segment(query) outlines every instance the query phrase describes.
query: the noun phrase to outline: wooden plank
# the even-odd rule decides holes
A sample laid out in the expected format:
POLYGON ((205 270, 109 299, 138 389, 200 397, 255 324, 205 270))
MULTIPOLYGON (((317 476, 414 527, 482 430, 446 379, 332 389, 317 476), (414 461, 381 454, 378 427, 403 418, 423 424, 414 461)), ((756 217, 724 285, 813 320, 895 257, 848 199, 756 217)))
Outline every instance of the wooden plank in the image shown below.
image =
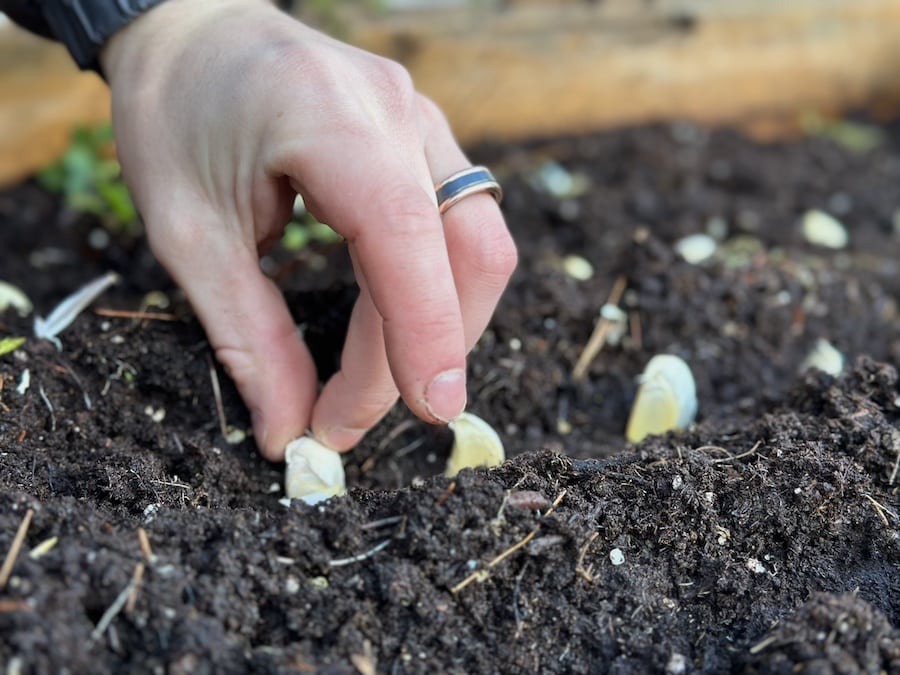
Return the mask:
POLYGON ((347 34, 352 43, 405 63, 421 91, 435 100, 445 111, 461 141, 470 142, 486 137, 517 138, 530 135, 563 133, 663 119, 682 118, 705 123, 734 123, 765 115, 792 115, 805 110, 834 111, 878 105, 895 105, 900 97, 900 3, 895 0, 680 0, 611 0, 593 3, 530 2, 463 12, 457 10, 404 12, 352 23, 347 34))
POLYGON ((97 75, 78 72, 64 48, 10 26, 0 26, 0 185, 12 183, 46 166, 57 158, 68 146, 73 128, 80 124, 95 124, 109 119, 109 93, 105 84, 97 75))
MULTIPOLYGON (((900 2, 894 0, 610 0, 598 1, 508 0, 431 10, 413 9, 368 15, 359 12, 337 15, 339 36, 353 43, 406 64, 420 90, 444 108, 459 139, 467 144, 486 138, 517 138, 565 133, 672 118, 727 124, 793 119, 802 111, 833 111, 878 106, 892 110, 900 101, 900 2)), ((108 119, 109 96, 98 76, 77 72, 63 49, 9 26, 0 26, 0 184, 15 181, 52 161, 65 148, 72 126, 108 119)), ((348 4, 335 6, 343 13, 348 4)))

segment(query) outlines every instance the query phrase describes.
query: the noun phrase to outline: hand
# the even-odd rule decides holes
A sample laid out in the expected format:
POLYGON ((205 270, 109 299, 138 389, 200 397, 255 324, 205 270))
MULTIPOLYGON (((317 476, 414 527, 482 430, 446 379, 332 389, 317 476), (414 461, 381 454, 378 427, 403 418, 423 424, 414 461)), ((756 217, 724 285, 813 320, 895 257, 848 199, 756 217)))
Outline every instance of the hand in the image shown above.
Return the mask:
POLYGON ((433 423, 446 423, 465 408, 465 355, 481 335, 516 264, 515 248, 497 205, 487 193, 470 196, 439 217, 433 184, 469 165, 437 107, 416 92, 403 67, 320 34, 260 0, 167 0, 115 35, 100 58, 112 89, 114 129, 123 173, 143 217, 154 253, 186 293, 222 363, 236 383, 252 415, 256 442, 267 459, 281 460, 286 443, 310 428, 320 441, 337 450, 349 449, 387 413, 400 395, 416 415, 433 423), (277 287, 259 271, 258 254, 277 241, 289 219, 296 192, 302 195, 311 213, 346 238, 361 292, 352 314, 340 368, 317 397, 316 370, 277 287))

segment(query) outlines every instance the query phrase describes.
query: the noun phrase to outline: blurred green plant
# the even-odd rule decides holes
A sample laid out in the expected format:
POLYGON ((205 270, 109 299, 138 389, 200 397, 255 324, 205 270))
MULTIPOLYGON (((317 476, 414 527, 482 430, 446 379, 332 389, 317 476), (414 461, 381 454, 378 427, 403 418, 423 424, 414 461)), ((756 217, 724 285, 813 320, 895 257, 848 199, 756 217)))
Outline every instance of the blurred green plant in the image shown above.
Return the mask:
POLYGON ((74 130, 69 148, 57 162, 39 173, 37 177, 40 183, 49 190, 63 195, 67 207, 75 212, 91 214, 99 218, 107 230, 114 234, 137 235, 140 230, 138 215, 128 190, 122 179, 120 163, 115 159, 112 128, 108 123, 91 128, 81 127, 74 130))
POLYGON ((816 112, 810 112, 801 116, 801 127, 807 135, 823 137, 852 152, 859 153, 868 152, 884 144, 886 135, 874 125, 847 119, 829 119, 816 112))
POLYGON ((298 219, 297 215, 285 228, 280 242, 283 249, 292 252, 297 252, 312 242, 327 244, 342 241, 342 237, 329 226, 316 220, 311 214, 305 211, 298 219))

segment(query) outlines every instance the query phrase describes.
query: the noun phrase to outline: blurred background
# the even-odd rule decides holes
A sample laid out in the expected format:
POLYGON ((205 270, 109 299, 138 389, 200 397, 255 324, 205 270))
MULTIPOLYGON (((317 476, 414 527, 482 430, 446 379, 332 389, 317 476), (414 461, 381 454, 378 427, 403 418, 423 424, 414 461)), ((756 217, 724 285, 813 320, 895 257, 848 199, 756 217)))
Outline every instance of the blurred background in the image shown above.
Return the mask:
MULTIPOLYGON (((295 13, 334 36, 406 64, 420 90, 442 106, 462 143, 544 137, 661 120, 680 120, 739 126, 760 138, 793 133, 813 121, 859 111, 878 119, 895 118, 900 102, 900 4, 895 0, 375 0, 364 2, 312 1, 298 4, 295 13)), ((108 118, 108 91, 98 75, 77 72, 63 48, 22 31, 0 13, 0 185, 10 185, 53 163, 69 147, 75 127, 102 125, 108 118)))

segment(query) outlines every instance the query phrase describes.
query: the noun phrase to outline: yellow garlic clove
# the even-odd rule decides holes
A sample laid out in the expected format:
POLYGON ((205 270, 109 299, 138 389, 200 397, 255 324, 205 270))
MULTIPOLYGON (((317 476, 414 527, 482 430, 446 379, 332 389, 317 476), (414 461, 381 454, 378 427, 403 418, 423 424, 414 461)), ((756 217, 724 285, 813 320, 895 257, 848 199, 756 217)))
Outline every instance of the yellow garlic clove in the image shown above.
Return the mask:
POLYGON ((626 430, 626 439, 630 442, 639 442, 649 435, 662 434, 671 430, 685 428, 694 420, 697 410, 696 384, 689 367, 681 358, 673 355, 657 355, 651 359, 640 378, 640 385, 631 412, 626 430))
POLYGON ((285 494, 290 499, 301 499, 309 504, 316 504, 333 496, 346 494, 345 474, 340 454, 326 447, 311 437, 305 436, 288 443, 285 458, 286 463, 285 494))
POLYGON ((446 466, 445 473, 448 477, 455 477, 463 468, 488 467, 499 466, 505 459, 505 452, 500 437, 490 425, 480 418, 473 414, 465 412, 460 415, 449 425, 454 434, 454 443, 446 466))

